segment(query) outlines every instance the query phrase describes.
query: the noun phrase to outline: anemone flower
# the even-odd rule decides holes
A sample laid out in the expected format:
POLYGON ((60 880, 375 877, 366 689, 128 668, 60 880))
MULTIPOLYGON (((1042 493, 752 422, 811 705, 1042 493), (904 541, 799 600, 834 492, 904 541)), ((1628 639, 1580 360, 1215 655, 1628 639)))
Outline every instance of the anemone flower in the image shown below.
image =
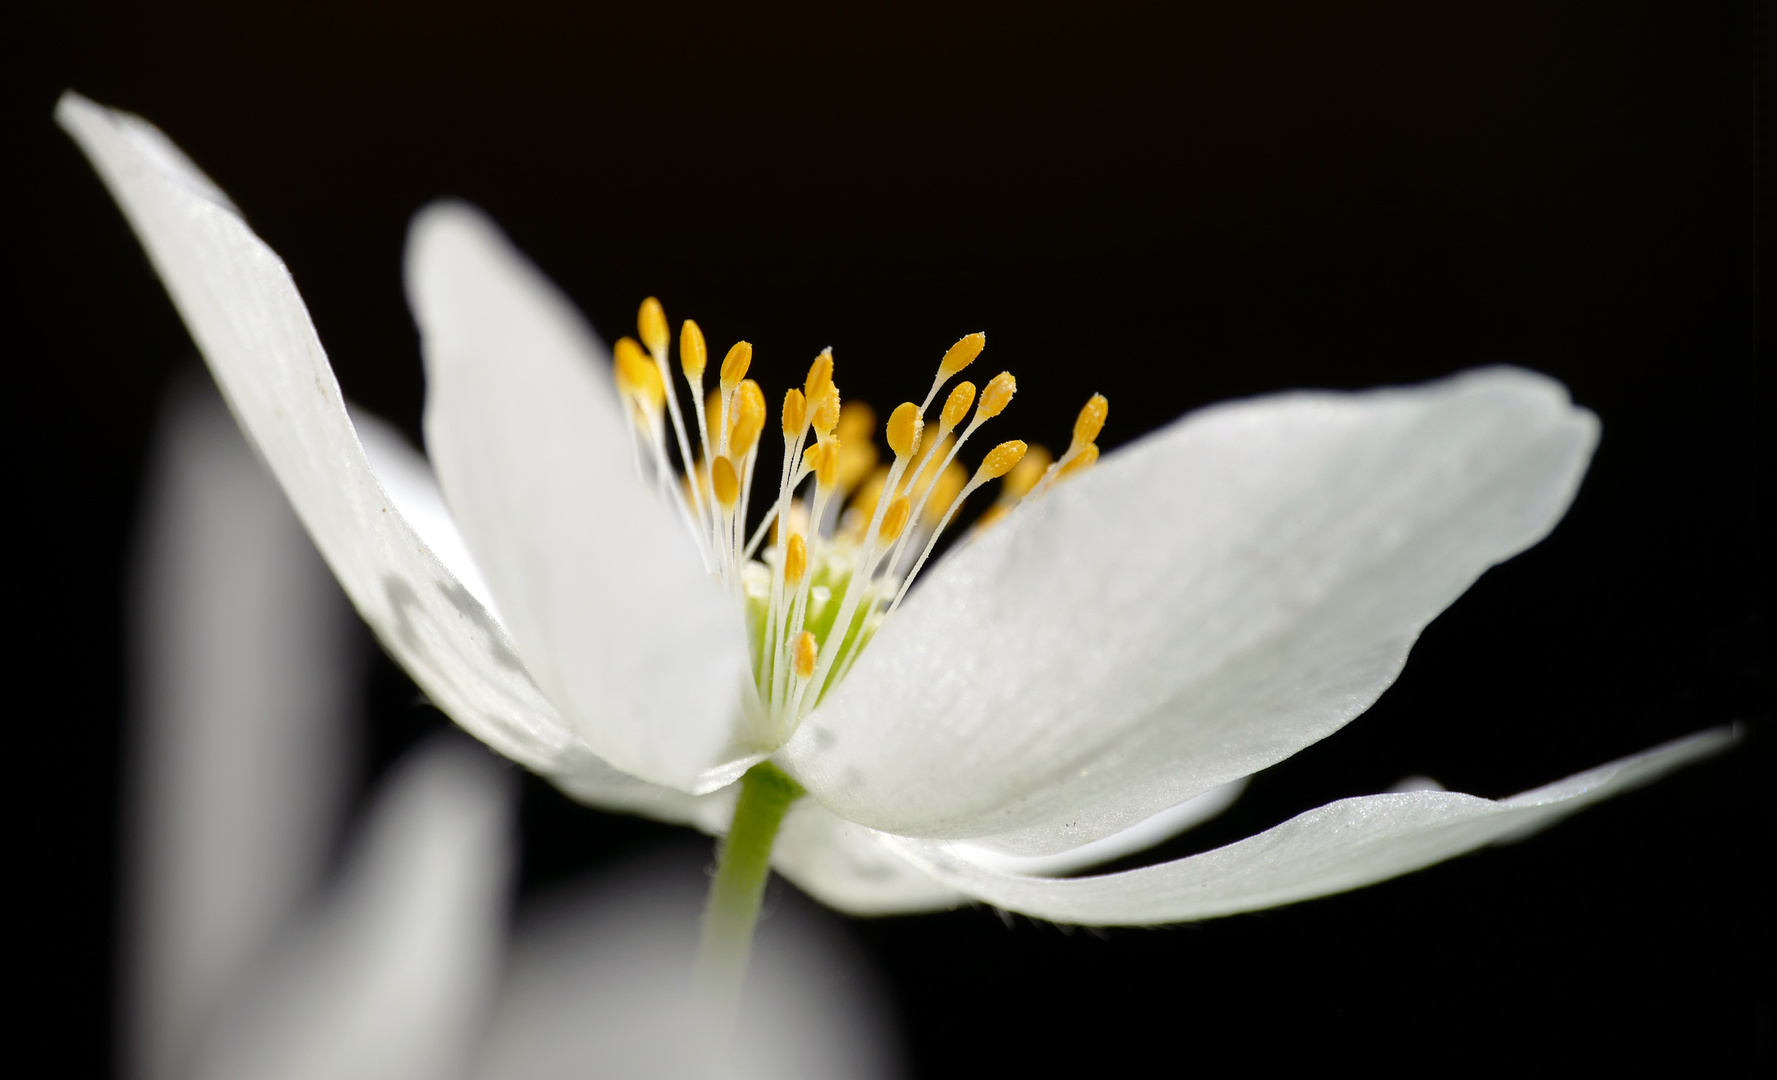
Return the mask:
POLYGON ((735 985, 768 863, 823 901, 856 913, 915 912, 975 899, 1040 918, 1083 924, 1155 924, 1260 909, 1366 885, 1532 830, 1723 746, 1730 732, 1708 731, 1499 802, 1427 789, 1340 800, 1221 850, 1118 874, 1056 877, 1155 842, 1227 800, 1231 785, 1333 733, 1371 705, 1398 674, 1419 631, 1487 569, 1542 539, 1564 514, 1588 466, 1599 423, 1551 379, 1513 368, 1480 369, 1419 386, 1354 393, 1295 392, 1205 408, 1096 461, 1106 402, 1088 401, 1066 452, 1041 471, 1017 439, 991 448, 972 477, 951 471, 963 442, 1008 406, 1012 376, 953 386, 927 432, 930 406, 985 345, 970 334, 944 354, 924 401, 896 407, 885 426, 890 462, 871 480, 859 422, 847 427, 828 352, 782 400, 779 484, 753 478, 768 419, 764 391, 745 378, 752 346, 729 349, 706 399, 707 341, 694 322, 681 325, 679 367, 690 392, 682 408, 669 360, 673 335, 658 302, 643 304, 637 334, 608 352, 569 301, 476 210, 453 202, 422 210, 410 230, 405 277, 425 356, 429 463, 372 425, 354 426, 290 274, 221 191, 150 124, 68 94, 57 112, 121 205, 227 398, 361 615, 436 704, 475 736, 589 804, 727 831, 711 893, 704 954, 712 986, 735 985), (998 520, 950 551, 910 593, 906 588, 966 494, 995 478, 1006 481, 998 520))
POLYGON ((349 800, 357 697, 364 687, 363 637, 298 522, 208 386, 178 387, 163 415, 138 569, 137 686, 133 736, 133 892, 126 1073, 141 1080, 193 1077, 546 1080, 587 1075, 845 1078, 887 1080, 900 1070, 868 967, 818 913, 785 903, 762 930, 760 956, 749 975, 744 1039, 719 1060, 707 1057, 689 977, 706 854, 692 850, 648 856, 561 889, 525 910, 509 933, 513 803, 510 771, 459 734, 428 741, 406 755, 376 785, 337 875, 322 867, 349 800))

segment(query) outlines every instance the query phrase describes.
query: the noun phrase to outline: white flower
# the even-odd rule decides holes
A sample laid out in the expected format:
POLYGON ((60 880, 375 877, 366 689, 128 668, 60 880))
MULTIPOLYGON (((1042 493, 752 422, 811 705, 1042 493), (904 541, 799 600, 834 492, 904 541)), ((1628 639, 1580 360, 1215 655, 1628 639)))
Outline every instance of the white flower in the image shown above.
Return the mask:
POLYGON ((150 490, 135 638, 141 671, 134 733, 128 1074, 144 1080, 196 1077, 543 1080, 561 1076, 890 1077, 898 1071, 868 970, 813 914, 788 904, 766 925, 750 981, 743 1040, 723 1062, 714 1061, 689 978, 707 851, 657 855, 560 890, 509 927, 515 787, 494 758, 456 735, 417 747, 379 781, 336 878, 323 882, 323 862, 348 802, 357 693, 363 689, 362 637, 297 522, 211 388, 180 388, 166 412, 150 490))
POLYGON ((1589 463, 1598 423, 1553 381, 1518 369, 1488 369, 1417 387, 1346 394, 1300 392, 1207 408, 1132 444, 1020 509, 933 568, 837 685, 782 707, 760 684, 743 623, 745 576, 685 521, 694 513, 638 483, 630 416, 611 386, 606 350, 568 301, 475 210, 449 203, 422 212, 411 233, 406 275, 428 369, 426 433, 443 498, 423 460, 371 426, 354 427, 290 275, 217 188, 152 126, 69 94, 57 111, 122 205, 227 397, 359 611, 437 705, 479 738, 591 804, 722 830, 735 778, 766 757, 807 790, 786 819, 772 865, 817 897, 850 912, 922 911, 974 898, 1034 916, 1088 924, 1161 923, 1273 906, 1372 883, 1532 830, 1725 745, 1730 732, 1705 732, 1501 802, 1424 789, 1338 801, 1226 849, 1121 874, 1046 878, 1142 847, 1184 826, 1240 780, 1339 730, 1393 682, 1420 630, 1487 569, 1542 539, 1564 513, 1589 463))

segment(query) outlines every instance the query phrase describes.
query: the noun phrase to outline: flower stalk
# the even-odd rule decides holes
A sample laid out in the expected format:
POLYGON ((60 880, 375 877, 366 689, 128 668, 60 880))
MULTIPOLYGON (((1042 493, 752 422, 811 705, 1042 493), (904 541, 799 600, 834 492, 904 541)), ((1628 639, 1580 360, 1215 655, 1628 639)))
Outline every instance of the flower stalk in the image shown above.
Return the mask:
POLYGON ((762 901, 772 847, 787 810, 805 789, 769 762, 762 762, 745 773, 728 836, 718 845, 717 863, 704 914, 696 973, 697 988, 716 1015, 732 1020, 738 1002, 762 901))

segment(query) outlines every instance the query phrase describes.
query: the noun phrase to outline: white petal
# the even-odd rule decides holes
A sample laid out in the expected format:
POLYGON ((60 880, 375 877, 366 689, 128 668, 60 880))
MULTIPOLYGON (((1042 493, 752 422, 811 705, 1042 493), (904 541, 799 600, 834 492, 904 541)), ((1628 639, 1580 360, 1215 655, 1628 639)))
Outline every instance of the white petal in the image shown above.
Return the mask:
POLYGON ((135 670, 130 793, 131 914, 128 1021, 132 1074, 147 1080, 181 1077, 208 1019, 319 882, 350 793, 352 727, 367 649, 354 616, 271 476, 251 451, 207 378, 189 380, 168 396, 148 489, 131 635, 135 670))
POLYGON ((1048 855, 1023 856, 1007 854, 987 846, 966 841, 952 842, 951 850, 973 863, 1012 874, 1047 876, 1068 874, 1151 848, 1219 815, 1234 803, 1247 786, 1248 778, 1241 778, 1198 795, 1119 832, 1068 850, 1048 855))
POLYGON ((790 894, 771 900, 772 913, 760 925, 739 1019, 740 1045, 714 1066, 699 1035, 710 1029, 690 991, 700 912, 707 886, 707 847, 653 857, 560 893, 521 920, 506 986, 474 1075, 496 1080, 578 1080, 583 1077, 856 1080, 891 1077, 900 1073, 885 1001, 866 960, 831 920, 790 894))
POLYGON ((1275 907, 1383 881, 1487 845, 1521 839, 1597 801, 1634 789, 1673 769, 1721 751, 1737 737, 1730 728, 1702 732, 1498 802, 1462 794, 1424 790, 1341 800, 1308 812, 1256 836, 1203 854, 1119 874, 1067 879, 1016 876, 970 863, 943 841, 902 841, 906 851, 938 879, 994 906, 1053 921, 1094 925, 1144 925, 1202 919, 1275 907))
POLYGON ((878 637, 834 697, 805 724, 779 758, 810 791, 844 817, 902 835, 973 839, 1021 856, 1052 853, 1111 835, 1189 797, 1267 766, 1330 734, 1367 708, 1397 675, 1418 632, 1489 567, 1541 539, 1564 513, 1585 470, 1598 430, 1594 416, 1571 405, 1562 386, 1530 372, 1493 368, 1418 387, 1352 393, 1300 392, 1212 407, 1114 454, 947 559, 878 637))
POLYGON ((805 892, 829 907, 857 916, 909 914, 949 909, 966 902, 968 897, 939 882, 902 855, 896 845, 882 834, 839 817, 813 800, 805 798, 797 801, 788 812, 772 851, 772 867, 805 892))
POLYGON ((437 705, 475 735, 501 752, 543 773, 571 773, 592 755, 532 683, 507 635, 393 508, 367 463, 314 328, 285 266, 163 135, 138 117, 105 109, 69 92, 58 103, 57 119, 82 147, 131 223, 242 427, 276 476, 318 549, 367 623, 437 705))
POLYGON ((270 958, 261 980, 221 1021, 196 1073, 203 1078, 420 1080, 463 1075, 497 982, 503 946, 512 847, 510 786, 496 763, 480 750, 456 741, 426 746, 400 765, 377 799, 368 829, 352 853, 345 875, 316 919, 270 958))
POLYGON ((574 308, 477 210, 446 202, 421 211, 410 230, 406 275, 410 302, 420 326, 428 377, 426 440, 447 499, 536 679, 597 754, 646 780, 694 791, 710 790, 738 777, 745 751, 732 752, 748 660, 739 608, 703 569, 690 534, 666 503, 635 479, 628 435, 610 380, 608 355, 574 308))

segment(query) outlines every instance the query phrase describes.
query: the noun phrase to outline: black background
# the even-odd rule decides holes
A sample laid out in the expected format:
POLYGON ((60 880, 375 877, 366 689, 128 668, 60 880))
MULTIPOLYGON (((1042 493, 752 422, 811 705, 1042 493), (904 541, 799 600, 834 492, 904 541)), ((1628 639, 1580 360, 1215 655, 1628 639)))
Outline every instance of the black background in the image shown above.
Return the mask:
MULTIPOLYGON (((1505 361, 1552 373, 1604 419, 1604 440, 1577 504, 1551 539, 1484 579, 1426 632, 1398 685, 1343 732, 1262 775, 1233 812, 1162 851, 1168 857, 1234 840, 1317 804, 1427 772, 1453 789, 1502 796, 1706 726, 1740 718, 1752 732, 1737 750, 1539 836, 1355 894, 1186 928, 1072 933, 979 910, 853 924, 892 985, 918 1076, 1119 1070, 1157 1054, 1165 1074, 1345 1061, 1384 1071, 1671 1060, 1730 1074, 1771 1053, 1769 714, 1768 376, 1756 365, 1761 13, 1751 4, 1086 5, 1059 15, 1021 4, 723 7, 667 4, 188 3, 143 7, 13 3, 4 34, 9 256, 7 416, 14 556, 9 858, 20 1047, 50 1047, 68 1073, 102 1074, 110 1051, 119 733, 125 687, 118 613, 142 456, 159 390, 192 347, 121 217, 49 112, 65 86, 153 119, 222 185, 294 271, 348 395, 417 433, 423 386, 398 272, 405 221, 428 198, 453 193, 483 204, 613 339, 649 292, 726 344, 751 339, 768 397, 832 344, 843 390, 882 406, 915 394, 950 340, 985 328, 988 364, 1020 375, 1008 433, 1058 445, 1087 393, 1110 396, 1106 448, 1214 400, 1298 386, 1364 387, 1505 361)), ((538 888, 672 830, 578 809, 533 780, 525 797, 525 886, 538 888)), ((377 767, 440 720, 386 662, 375 684, 377 767)))

